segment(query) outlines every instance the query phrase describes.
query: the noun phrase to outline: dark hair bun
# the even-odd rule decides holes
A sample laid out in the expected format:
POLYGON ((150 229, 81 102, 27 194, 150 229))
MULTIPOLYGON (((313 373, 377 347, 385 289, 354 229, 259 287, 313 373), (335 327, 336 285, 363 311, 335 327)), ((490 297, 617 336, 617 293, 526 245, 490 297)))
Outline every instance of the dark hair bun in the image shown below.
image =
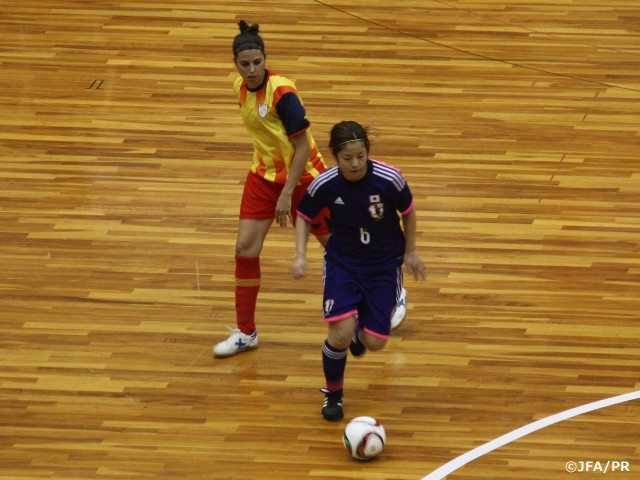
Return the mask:
POLYGON ((259 26, 258 24, 254 24, 250 26, 249 25, 245 20, 240 20, 238 23, 239 28, 241 33, 249 33, 258 34, 259 32, 259 26))
POLYGON ((259 33, 259 25, 255 24, 249 25, 245 20, 241 20, 237 23, 240 29, 240 33, 235 36, 233 43, 233 48, 234 58, 236 58, 241 51, 252 49, 258 49, 264 53, 264 43, 259 33))

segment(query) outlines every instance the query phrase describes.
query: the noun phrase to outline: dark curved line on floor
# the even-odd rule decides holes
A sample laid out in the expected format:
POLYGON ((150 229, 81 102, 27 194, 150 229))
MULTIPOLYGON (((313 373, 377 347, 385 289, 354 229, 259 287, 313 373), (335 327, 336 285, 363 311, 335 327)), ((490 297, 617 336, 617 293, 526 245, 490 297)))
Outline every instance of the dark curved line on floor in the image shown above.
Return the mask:
MULTIPOLYGON (((452 46, 389 27, 380 23, 352 13, 321 0, 312 0, 316 3, 325 7, 330 8, 343 14, 386 30, 442 48, 454 51, 488 61, 505 64, 513 67, 517 67, 561 78, 565 78, 600 86, 607 88, 612 88, 635 92, 640 92, 640 89, 588 79, 572 75, 555 72, 536 67, 507 60, 496 58, 486 55, 457 47, 452 46)), ((438 2, 446 5, 451 6, 443 2, 438 2)))

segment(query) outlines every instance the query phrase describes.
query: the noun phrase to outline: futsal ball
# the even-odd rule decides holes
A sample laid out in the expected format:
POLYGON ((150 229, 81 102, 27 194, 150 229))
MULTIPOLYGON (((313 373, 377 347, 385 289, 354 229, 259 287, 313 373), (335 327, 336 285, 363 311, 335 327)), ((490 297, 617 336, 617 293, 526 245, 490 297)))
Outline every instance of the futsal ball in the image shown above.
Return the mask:
POLYGON ((373 458, 382 452, 386 439, 386 435, 384 427, 374 418, 366 416, 362 416, 353 419, 346 425, 343 436, 343 443, 345 447, 355 459, 362 460, 368 460, 373 458))

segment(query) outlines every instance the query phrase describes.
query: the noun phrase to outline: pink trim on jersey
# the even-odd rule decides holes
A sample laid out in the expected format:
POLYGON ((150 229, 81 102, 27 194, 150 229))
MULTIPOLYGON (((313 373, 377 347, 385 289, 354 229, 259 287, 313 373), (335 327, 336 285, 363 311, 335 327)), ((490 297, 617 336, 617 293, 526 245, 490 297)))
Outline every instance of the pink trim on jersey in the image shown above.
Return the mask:
POLYGON ((400 212, 402 216, 408 214, 413 208, 414 202, 413 199, 409 207, 404 211, 400 212))
POLYGON ((346 319, 357 314, 357 309, 352 310, 352 311, 335 316, 323 319, 327 322, 334 322, 346 319))
POLYGON ((302 214, 299 210, 296 210, 297 215, 302 218, 309 223, 313 223, 314 219, 302 214))

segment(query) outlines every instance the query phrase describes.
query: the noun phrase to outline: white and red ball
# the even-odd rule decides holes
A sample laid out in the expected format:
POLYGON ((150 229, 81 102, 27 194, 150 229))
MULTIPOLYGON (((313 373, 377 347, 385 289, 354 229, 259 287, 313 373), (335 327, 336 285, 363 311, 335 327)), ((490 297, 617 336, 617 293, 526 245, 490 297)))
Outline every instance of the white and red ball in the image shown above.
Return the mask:
POLYGON ((384 427, 374 418, 366 416, 361 416, 353 419, 345 426, 343 437, 343 443, 345 447, 355 459, 362 460, 368 460, 374 458, 382 452, 386 439, 386 435, 384 427))

